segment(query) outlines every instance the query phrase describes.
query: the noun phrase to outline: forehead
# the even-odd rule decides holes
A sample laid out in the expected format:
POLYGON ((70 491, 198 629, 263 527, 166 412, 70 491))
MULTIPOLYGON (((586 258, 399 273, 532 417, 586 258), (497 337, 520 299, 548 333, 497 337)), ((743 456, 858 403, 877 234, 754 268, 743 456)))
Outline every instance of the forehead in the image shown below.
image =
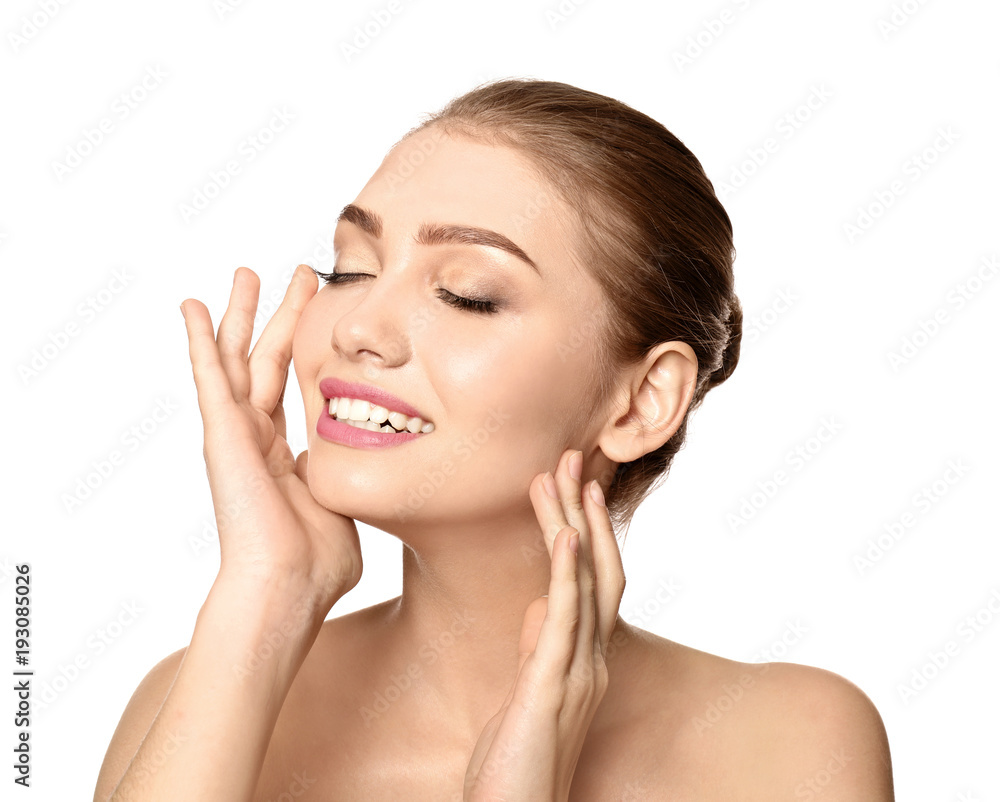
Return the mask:
POLYGON ((415 133, 395 146, 360 193, 354 203, 378 213, 385 223, 384 238, 410 236, 423 223, 457 224, 486 228, 503 234, 522 248, 539 266, 544 276, 546 265, 552 270, 575 263, 570 251, 576 244, 577 227, 576 214, 537 170, 527 155, 513 149, 460 135, 447 134, 432 126, 415 133))

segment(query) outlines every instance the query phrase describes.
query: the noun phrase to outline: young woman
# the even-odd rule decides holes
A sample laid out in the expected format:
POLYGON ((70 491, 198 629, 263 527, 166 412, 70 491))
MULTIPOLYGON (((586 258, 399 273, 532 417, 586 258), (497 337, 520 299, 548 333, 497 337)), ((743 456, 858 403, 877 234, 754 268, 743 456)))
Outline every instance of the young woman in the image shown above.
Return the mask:
POLYGON ((889 748, 879 714, 859 688, 833 673, 796 664, 744 664, 685 647, 627 624, 617 614, 625 582, 616 536, 665 472, 684 439, 688 416, 738 363, 742 313, 733 289, 731 223, 696 157, 658 122, 610 98, 556 82, 507 80, 487 84, 451 102, 401 139, 339 219, 335 235, 336 263, 320 288, 307 266, 297 268, 281 305, 249 354, 260 281, 241 267, 216 335, 206 306, 191 298, 182 304, 205 434, 204 451, 220 534, 222 568, 197 619, 191 643, 155 666, 136 690, 111 741, 96 787, 95 800, 501 800, 523 802, 634 800, 892 800, 889 748), (403 594, 373 607, 325 620, 332 607, 360 580, 362 559, 355 519, 393 534, 403 543, 403 594), (309 449, 296 458, 287 447, 282 399, 291 360, 304 400, 309 449))

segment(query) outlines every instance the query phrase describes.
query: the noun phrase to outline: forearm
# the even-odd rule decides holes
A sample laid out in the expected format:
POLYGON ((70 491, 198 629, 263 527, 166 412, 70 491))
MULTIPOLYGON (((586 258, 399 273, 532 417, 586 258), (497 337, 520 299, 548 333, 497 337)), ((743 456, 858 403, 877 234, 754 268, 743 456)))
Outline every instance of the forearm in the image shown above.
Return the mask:
POLYGON ((218 578, 198 616, 194 634, 169 691, 146 736, 111 797, 109 802, 197 799, 243 802, 252 798, 274 726, 291 683, 317 635, 323 619, 311 610, 307 598, 290 587, 250 588, 218 578))

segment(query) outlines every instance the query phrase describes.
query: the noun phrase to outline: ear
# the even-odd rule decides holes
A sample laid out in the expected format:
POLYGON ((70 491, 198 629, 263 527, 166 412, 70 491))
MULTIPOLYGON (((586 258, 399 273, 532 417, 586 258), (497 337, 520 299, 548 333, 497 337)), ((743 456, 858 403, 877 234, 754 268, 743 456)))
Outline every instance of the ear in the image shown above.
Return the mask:
POLYGON ((692 400, 697 380, 698 361, 693 349, 686 343, 677 341, 660 344, 636 366, 626 370, 622 377, 620 391, 608 413, 608 422, 596 443, 607 457, 617 463, 628 463, 661 447, 679 428, 692 400))

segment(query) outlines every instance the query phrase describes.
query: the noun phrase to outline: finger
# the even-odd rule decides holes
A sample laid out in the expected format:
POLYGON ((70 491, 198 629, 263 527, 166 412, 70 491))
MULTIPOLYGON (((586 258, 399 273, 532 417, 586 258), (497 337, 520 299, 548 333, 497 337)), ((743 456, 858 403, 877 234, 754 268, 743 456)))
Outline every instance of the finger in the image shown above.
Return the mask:
POLYGON ((536 649, 542 624, 547 613, 548 605, 548 596, 543 596, 532 601, 526 610, 522 625, 518 648, 519 656, 516 677, 500 709, 505 709, 510 703, 518 683, 517 680, 526 661, 536 649))
MULTIPOLYGON (((583 453, 577 450, 567 449, 561 456, 554 474, 556 481, 559 502, 562 506, 567 523, 577 529, 581 535, 581 542, 589 540, 589 526, 581 500, 583 461, 583 453)), ((580 556, 589 555, 589 550, 581 549, 580 556)))
POLYGON ((574 528, 566 526, 558 533, 554 543, 551 574, 546 614, 540 628, 534 653, 544 668, 553 672, 561 678, 567 674, 576 654, 576 644, 580 619, 580 591, 578 583, 578 557, 570 550, 570 538, 578 533, 574 528))
POLYGON ((292 352, 293 336, 303 308, 317 291, 317 276, 305 265, 299 265, 294 272, 281 303, 265 327, 253 349, 248 362, 251 379, 249 399, 252 406, 269 414, 280 404, 284 394, 292 352))
MULTIPOLYGON (((287 439, 286 432, 286 418, 283 406, 280 399, 271 414, 271 418, 276 434, 283 439, 287 439)), ((286 379, 287 381, 287 372, 286 379)))
POLYGON ((626 581, 621 554, 606 505, 594 498, 593 489, 596 485, 599 497, 604 498, 597 479, 588 482, 583 492, 584 508, 590 523, 590 528, 596 586, 595 592, 597 613, 599 646, 601 655, 606 656, 607 646, 616 623, 626 581))
POLYGON ((260 282, 256 274, 248 268, 240 267, 235 271, 229 304, 220 323, 217 340, 221 362, 229 378, 234 398, 239 402, 248 396, 250 384, 247 358, 253 331, 253 322, 258 302, 260 282))
POLYGON ((576 658, 581 666, 590 665, 600 649, 596 623, 597 618, 596 580, 589 522, 581 498, 583 463, 583 453, 577 450, 567 450, 561 456, 555 475, 559 501, 567 520, 579 533, 577 568, 580 601, 580 620, 576 645, 576 658))
POLYGON ((576 570, 578 590, 578 609, 572 660, 582 667, 592 665, 595 655, 600 654, 600 641, 597 632, 597 603, 595 597, 595 581, 590 543, 589 530, 579 497, 579 481, 575 476, 578 470, 582 474, 582 455, 576 450, 567 450, 561 455, 554 478, 544 474, 534 482, 529 495, 532 501, 553 560, 555 547, 548 544, 553 532, 557 533, 569 525, 576 529, 579 534, 578 555, 576 559, 576 570), (556 499, 545 488, 548 479, 555 485, 556 499), (577 527, 567 523, 567 517, 571 514, 581 525, 577 527), (571 458, 577 461, 572 473, 569 466, 571 458), (572 512, 574 505, 578 511, 572 512))
POLYGON ((308 470, 308 450, 303 450, 296 459, 295 464, 295 474, 304 484, 308 485, 308 480, 307 476, 308 470))
POLYGON ((518 651, 519 655, 519 668, 525 658, 535 651, 541 627, 548 609, 548 597, 544 596, 533 600, 526 610, 522 625, 518 651))
POLYGON ((541 474, 536 475, 529 486, 529 497, 536 515, 550 559, 552 558, 555 537, 561 529, 568 525, 563 509, 557 498, 551 497, 546 489, 546 483, 551 482, 554 486, 555 480, 548 471, 541 474))
POLYGON ((189 354, 196 386, 199 407, 204 423, 207 444, 210 434, 224 430, 227 419, 231 414, 235 402, 228 376, 223 368, 209 311, 203 303, 194 299, 187 299, 181 304, 185 319, 185 323, 189 344, 189 354))

